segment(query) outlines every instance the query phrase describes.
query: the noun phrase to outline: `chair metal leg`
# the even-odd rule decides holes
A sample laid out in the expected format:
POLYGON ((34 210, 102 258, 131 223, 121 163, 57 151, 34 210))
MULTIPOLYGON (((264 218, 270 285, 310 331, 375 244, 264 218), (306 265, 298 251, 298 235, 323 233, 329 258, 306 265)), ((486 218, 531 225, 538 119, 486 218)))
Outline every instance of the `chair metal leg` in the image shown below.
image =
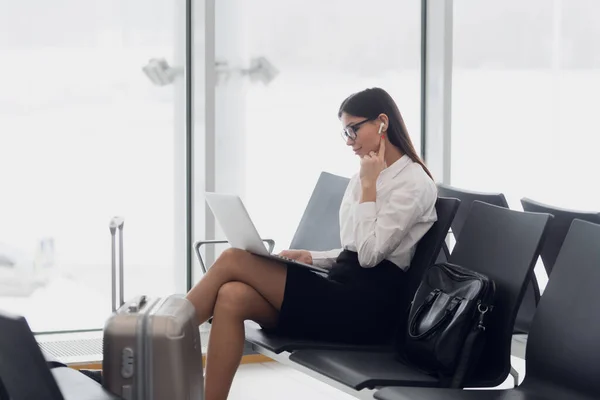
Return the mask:
POLYGON ((524 334, 517 333, 513 333, 511 344, 511 355, 520 359, 525 360, 526 350, 528 335, 524 334))
POLYGON ((517 370, 511 365, 510 375, 513 376, 514 383, 514 387, 518 387, 519 385, 519 374, 517 370))

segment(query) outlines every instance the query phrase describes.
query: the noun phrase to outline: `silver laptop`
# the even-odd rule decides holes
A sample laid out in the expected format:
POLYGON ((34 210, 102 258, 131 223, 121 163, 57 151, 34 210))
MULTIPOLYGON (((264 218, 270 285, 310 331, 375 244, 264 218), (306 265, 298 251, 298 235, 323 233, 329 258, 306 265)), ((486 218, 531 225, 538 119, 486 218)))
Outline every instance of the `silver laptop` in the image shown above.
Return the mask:
POLYGON ((261 238, 244 205, 239 196, 235 195, 205 192, 206 201, 223 231, 231 247, 239 249, 245 250, 256 255, 286 263, 301 266, 319 272, 328 273, 327 269, 304 263, 285 257, 270 253, 261 238))

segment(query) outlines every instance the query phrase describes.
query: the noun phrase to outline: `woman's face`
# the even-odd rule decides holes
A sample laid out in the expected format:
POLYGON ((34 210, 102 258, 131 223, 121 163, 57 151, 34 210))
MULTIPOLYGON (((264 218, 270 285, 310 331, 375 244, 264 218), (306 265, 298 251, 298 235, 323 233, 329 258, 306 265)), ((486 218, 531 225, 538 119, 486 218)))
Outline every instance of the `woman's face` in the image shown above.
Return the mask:
POLYGON ((387 117, 383 114, 375 119, 370 119, 362 117, 357 117, 346 113, 342 113, 341 120, 343 128, 342 135, 345 140, 347 145, 351 147, 354 152, 357 156, 362 157, 372 151, 377 152, 380 143, 381 137, 378 133, 382 122, 384 123, 382 134, 387 130, 387 117))

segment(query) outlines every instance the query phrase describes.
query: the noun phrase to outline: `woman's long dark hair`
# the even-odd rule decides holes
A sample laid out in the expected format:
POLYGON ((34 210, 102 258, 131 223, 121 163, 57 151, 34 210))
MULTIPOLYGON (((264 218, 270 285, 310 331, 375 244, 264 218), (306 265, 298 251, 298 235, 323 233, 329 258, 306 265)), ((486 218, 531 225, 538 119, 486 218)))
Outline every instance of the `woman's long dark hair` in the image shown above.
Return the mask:
POLYGON ((342 113, 346 113, 353 116, 374 119, 378 118, 381 113, 386 114, 389 119, 387 134, 388 140, 404 154, 408 155, 411 160, 421 165, 425 172, 433 179, 432 175, 417 153, 411 140, 400 112, 396 104, 390 95, 384 90, 380 88, 370 88, 351 95, 342 102, 338 113, 338 117, 342 117, 342 113))

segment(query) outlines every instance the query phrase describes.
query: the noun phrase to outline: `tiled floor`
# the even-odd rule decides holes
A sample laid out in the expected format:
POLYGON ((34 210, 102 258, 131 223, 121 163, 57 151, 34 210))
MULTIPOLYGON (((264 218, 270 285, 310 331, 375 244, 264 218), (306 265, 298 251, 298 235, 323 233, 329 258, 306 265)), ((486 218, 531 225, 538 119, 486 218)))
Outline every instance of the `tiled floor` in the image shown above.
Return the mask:
POLYGON ((256 364, 246 364, 241 366, 236 375, 230 395, 229 400, 314 400, 351 400, 355 398, 291 368, 275 362, 256 364))
MULTIPOLYGON (((229 398, 231 400, 307 400, 350 400, 355 398, 292 368, 275 362, 256 364, 246 364, 241 366, 236 375, 229 398)), ((513 364, 521 375, 521 381, 524 373, 524 360, 513 358, 513 364)), ((498 388, 512 388, 512 376, 505 383, 498 388)))

